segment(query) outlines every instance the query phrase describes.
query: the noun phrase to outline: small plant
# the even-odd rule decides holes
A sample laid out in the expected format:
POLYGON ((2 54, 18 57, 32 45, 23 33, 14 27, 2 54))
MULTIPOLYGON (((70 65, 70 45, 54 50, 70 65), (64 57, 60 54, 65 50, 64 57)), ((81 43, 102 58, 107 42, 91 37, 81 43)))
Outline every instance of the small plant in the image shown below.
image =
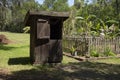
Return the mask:
POLYGON ((112 52, 110 48, 107 47, 103 54, 106 56, 116 56, 115 53, 112 52))
POLYGON ((99 53, 97 51, 93 50, 92 50, 90 54, 90 56, 95 57, 99 57, 99 53))
POLYGON ((27 26, 23 28, 24 32, 24 33, 28 33, 30 30, 30 28, 31 27, 27 26))
POLYGON ((71 55, 76 56, 77 56, 77 50, 76 49, 78 48, 73 47, 75 46, 72 46, 71 51, 71 55))

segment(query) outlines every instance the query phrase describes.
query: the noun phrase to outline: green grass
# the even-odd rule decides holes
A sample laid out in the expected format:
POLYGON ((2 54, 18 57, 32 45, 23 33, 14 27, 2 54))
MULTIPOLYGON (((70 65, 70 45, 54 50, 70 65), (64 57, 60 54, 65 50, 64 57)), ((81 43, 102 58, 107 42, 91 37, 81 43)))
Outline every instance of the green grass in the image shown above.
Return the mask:
POLYGON ((6 32, 0 32, 0 34, 2 34, 6 35, 8 39, 12 41, 12 43, 8 45, 0 45, 0 68, 6 68, 12 71, 26 69, 31 69, 32 67, 29 63, 25 65, 19 64, 20 65, 16 64, 14 65, 15 60, 13 63, 9 63, 11 59, 15 59, 16 57, 16 60, 21 58, 22 57, 29 57, 29 34, 14 33, 6 32))
POLYGON ((109 59, 104 59, 93 61, 96 62, 109 64, 113 64, 120 65, 120 58, 111 58, 109 59))
MULTIPOLYGON (((15 71, 29 69, 34 68, 34 66, 32 66, 29 62, 29 46, 30 36, 29 34, 19 33, 4 32, 0 32, 0 34, 2 34, 6 35, 8 39, 12 41, 12 44, 6 45, 0 45, 0 68, 6 68, 12 71, 15 71), (25 61, 27 62, 24 62, 25 61)), ((70 62, 77 62, 77 60, 70 58, 69 58, 65 56, 64 57, 63 62, 61 63, 66 64, 70 62)))
POLYGON ((65 64, 76 62, 80 62, 77 60, 72 58, 66 57, 68 56, 63 56, 63 60, 62 63, 65 64))
POLYGON ((7 36, 13 43, 8 45, 0 45, 0 78, 1 80, 1 76, 5 77, 9 80, 45 80, 120 80, 120 59, 118 58, 107 59, 92 61, 93 62, 86 61, 88 62, 80 62, 72 58, 69 58, 65 56, 63 58, 63 65, 58 66, 60 67, 51 68, 47 66, 32 66, 29 62, 29 34, 16 33, 4 32, 0 32, 0 34, 3 34, 7 36), (1 73, 1 69, 6 70, 6 69, 12 73, 10 74, 5 76, 5 73, 3 76, 1 73))

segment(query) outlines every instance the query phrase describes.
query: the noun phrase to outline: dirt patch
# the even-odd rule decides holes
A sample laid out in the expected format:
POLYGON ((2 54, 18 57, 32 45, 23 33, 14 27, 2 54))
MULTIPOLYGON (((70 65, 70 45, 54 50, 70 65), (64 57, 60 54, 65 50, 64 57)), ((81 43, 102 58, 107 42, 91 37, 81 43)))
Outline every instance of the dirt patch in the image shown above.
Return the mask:
POLYGON ((6 80, 8 76, 10 73, 11 72, 7 69, 4 69, 0 68, 0 80, 6 80))
POLYGON ((4 69, 0 68, 0 74, 6 75, 10 74, 10 71, 8 69, 4 69))
POLYGON ((5 36, 6 35, 1 34, 0 35, 0 44, 8 44, 12 42, 5 36))

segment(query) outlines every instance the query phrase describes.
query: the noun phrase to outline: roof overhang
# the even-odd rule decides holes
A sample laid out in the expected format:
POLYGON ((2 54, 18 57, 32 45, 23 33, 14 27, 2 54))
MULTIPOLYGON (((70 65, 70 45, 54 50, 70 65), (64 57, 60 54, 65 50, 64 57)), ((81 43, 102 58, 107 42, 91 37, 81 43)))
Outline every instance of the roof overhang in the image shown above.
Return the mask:
POLYGON ((30 24, 30 20, 34 20, 33 17, 37 17, 35 18, 39 19, 44 17, 45 18, 57 18, 55 19, 60 18, 64 20, 66 20, 69 16, 69 12, 60 12, 46 11, 28 11, 25 17, 24 23, 25 21, 25 26, 29 26, 30 24))

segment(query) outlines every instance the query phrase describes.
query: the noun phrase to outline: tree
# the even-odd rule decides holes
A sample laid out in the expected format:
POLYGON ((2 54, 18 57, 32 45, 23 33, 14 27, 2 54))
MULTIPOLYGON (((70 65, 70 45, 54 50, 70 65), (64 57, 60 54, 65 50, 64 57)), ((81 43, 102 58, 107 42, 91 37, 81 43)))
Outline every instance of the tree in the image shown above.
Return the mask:
POLYGON ((3 30, 1 31, 5 30, 6 24, 7 26, 10 22, 11 20, 11 10, 2 5, 0 7, 0 30, 3 30))
POLYGON ((62 12, 65 11, 69 11, 69 7, 67 1, 69 0, 44 0, 43 5, 42 6, 44 10, 51 11, 59 11, 57 12, 62 11, 62 12))
POLYGON ((16 32, 23 32, 24 23, 23 25, 24 18, 28 10, 39 10, 40 9, 40 5, 36 2, 34 1, 36 0, 2 0, 1 4, 3 4, 4 4, 4 6, 2 5, 1 9, 0 10, 2 10, 1 13, 2 15, 0 16, 5 16, 2 20, 2 31, 3 29, 16 32))
POLYGON ((57 11, 64 12, 69 11, 69 7, 67 1, 69 0, 56 0, 54 3, 52 10, 53 11, 57 11))
POLYGON ((51 10, 53 8, 54 2, 57 0, 44 0, 43 5, 42 4, 43 9, 47 10, 51 10))
POLYGON ((63 26, 64 30, 64 33, 63 31, 64 35, 71 35, 76 34, 76 30, 75 23, 76 19, 75 21, 76 13, 76 8, 73 6, 72 8, 71 6, 70 15, 69 19, 66 20, 64 24, 64 28, 63 26))

